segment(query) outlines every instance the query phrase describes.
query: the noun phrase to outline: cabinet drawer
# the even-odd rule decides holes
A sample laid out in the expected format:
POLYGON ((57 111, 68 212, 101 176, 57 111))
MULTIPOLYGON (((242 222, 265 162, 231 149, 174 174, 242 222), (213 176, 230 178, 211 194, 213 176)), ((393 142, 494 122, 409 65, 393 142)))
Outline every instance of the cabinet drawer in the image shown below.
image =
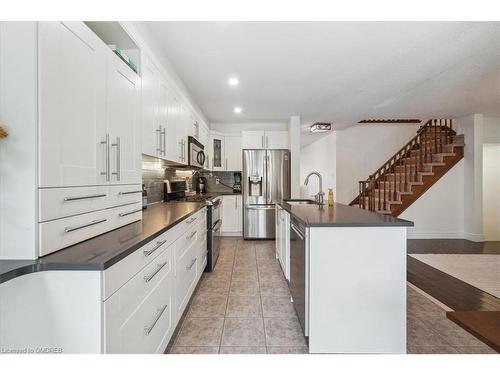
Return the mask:
POLYGON ((193 246, 186 251, 185 251, 183 255, 176 259, 176 268, 175 272, 176 284, 176 297, 177 317, 181 316, 190 298, 195 286, 197 278, 197 262, 199 255, 197 246, 193 246))
POLYGON ((94 212, 46 222, 39 225, 39 235, 40 239, 39 244, 39 254, 42 256, 63 248, 77 243, 98 235, 112 229, 112 216, 108 209, 94 212))
POLYGON ((120 303, 118 299, 119 293, 116 294, 105 303, 106 337, 106 353, 119 353, 150 354, 163 352, 170 337, 173 331, 173 280, 171 274, 167 274, 161 279, 146 298, 132 314, 123 323, 119 323, 120 317, 120 303))
POLYGON ((189 229, 195 227, 200 221, 205 220, 206 222, 206 209, 205 207, 200 210, 189 217, 174 227, 178 230, 179 235, 183 234, 189 231, 189 229))
POLYGON ((142 202, 142 192, 141 185, 116 185, 108 187, 108 198, 109 206, 117 206, 137 202, 142 202))
POLYGON ((178 260, 184 253, 194 245, 197 241, 200 235, 201 230, 198 225, 195 226, 193 225, 188 228, 188 230, 182 234, 176 242, 176 256, 178 260))
POLYGON ((160 282, 164 277, 170 274, 173 274, 172 267, 172 252, 173 244, 154 259, 130 280, 119 290, 120 308, 120 322, 123 323, 137 308, 148 295, 160 282))
POLYGON ((105 186, 93 186, 91 187, 52 188, 43 189, 39 189, 39 221, 42 222, 80 214, 104 209, 108 207, 108 188, 105 186))
MULTIPOLYGON (((157 256, 165 251, 174 241, 171 230, 169 230, 126 257, 122 260, 104 271, 104 291, 103 300, 107 299, 142 269, 151 262, 154 261, 157 256)), ((168 252, 173 252, 173 247, 168 252)))

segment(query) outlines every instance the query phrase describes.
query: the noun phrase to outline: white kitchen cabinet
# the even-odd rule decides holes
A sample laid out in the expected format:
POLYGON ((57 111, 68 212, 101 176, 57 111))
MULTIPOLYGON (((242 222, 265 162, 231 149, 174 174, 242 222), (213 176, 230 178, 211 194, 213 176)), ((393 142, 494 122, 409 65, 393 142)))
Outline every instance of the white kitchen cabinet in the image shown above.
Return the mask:
POLYGON ((103 147, 98 140, 105 135, 105 125, 106 46, 90 29, 81 22, 40 22, 38 27, 39 63, 39 187, 55 187, 97 185, 105 182, 101 172, 105 171, 102 161, 98 156, 103 156, 103 147))
POLYGON ((110 170, 110 182, 114 184, 133 184, 142 182, 140 128, 138 121, 139 119, 140 81, 138 75, 134 72, 111 50, 107 48, 106 113, 106 139, 109 135, 109 148, 107 160, 110 170))
POLYGON ((150 156, 161 157, 163 156, 161 144, 162 138, 160 120, 162 113, 160 108, 164 103, 165 98, 161 97, 160 90, 160 73, 154 64, 144 54, 143 56, 141 75, 141 93, 142 115, 141 119, 142 137, 142 153, 150 156))
POLYGON ((222 208, 222 219, 221 234, 224 236, 237 236, 241 235, 242 229, 242 195, 223 195, 222 208))
POLYGON ((290 281, 290 216, 288 212, 279 206, 276 206, 276 256, 279 261, 281 267, 286 279, 290 281))
POLYGON ((210 136, 210 143, 209 148, 211 155, 211 161, 210 165, 211 165, 210 169, 214 171, 221 171, 225 170, 225 137, 217 134, 213 132, 210 136))
POLYGON ((242 131, 242 149, 289 149, 288 135, 288 131, 242 131))
POLYGON ((288 131, 266 131, 265 134, 265 140, 266 148, 269 149, 288 149, 289 147, 288 131))
POLYGON ((225 171, 242 171, 242 156, 241 137, 237 136, 227 136, 224 138, 225 154, 225 171))

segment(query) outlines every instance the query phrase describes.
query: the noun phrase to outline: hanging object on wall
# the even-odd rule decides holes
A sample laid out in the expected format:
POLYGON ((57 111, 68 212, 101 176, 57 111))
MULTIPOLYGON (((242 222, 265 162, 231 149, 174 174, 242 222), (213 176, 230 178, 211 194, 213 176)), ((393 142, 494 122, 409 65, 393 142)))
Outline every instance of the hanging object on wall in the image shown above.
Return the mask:
POLYGON ((2 127, 0 125, 0 138, 6 138, 8 136, 8 132, 2 127))

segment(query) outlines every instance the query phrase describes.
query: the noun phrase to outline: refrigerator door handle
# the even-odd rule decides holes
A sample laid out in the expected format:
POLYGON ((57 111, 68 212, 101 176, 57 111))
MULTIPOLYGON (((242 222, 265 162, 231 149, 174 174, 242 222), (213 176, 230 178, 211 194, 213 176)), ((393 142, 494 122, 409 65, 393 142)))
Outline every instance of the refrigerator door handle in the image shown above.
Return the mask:
POLYGON ((252 210, 273 210, 275 209, 275 205, 249 205, 245 207, 247 208, 245 209, 252 210))

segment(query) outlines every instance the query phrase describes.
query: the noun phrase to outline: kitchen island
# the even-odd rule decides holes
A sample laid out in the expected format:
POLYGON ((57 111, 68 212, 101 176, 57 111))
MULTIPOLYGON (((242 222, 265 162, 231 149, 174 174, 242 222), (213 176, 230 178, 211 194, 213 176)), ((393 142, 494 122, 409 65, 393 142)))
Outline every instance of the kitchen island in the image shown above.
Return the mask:
POLYGON ((305 335, 309 337, 309 353, 406 353, 406 228, 414 224, 411 222, 337 203, 330 207, 292 200, 281 202, 279 206, 288 217, 284 220, 277 220, 277 226, 284 222, 290 222, 289 245, 289 283, 294 305, 305 335))

